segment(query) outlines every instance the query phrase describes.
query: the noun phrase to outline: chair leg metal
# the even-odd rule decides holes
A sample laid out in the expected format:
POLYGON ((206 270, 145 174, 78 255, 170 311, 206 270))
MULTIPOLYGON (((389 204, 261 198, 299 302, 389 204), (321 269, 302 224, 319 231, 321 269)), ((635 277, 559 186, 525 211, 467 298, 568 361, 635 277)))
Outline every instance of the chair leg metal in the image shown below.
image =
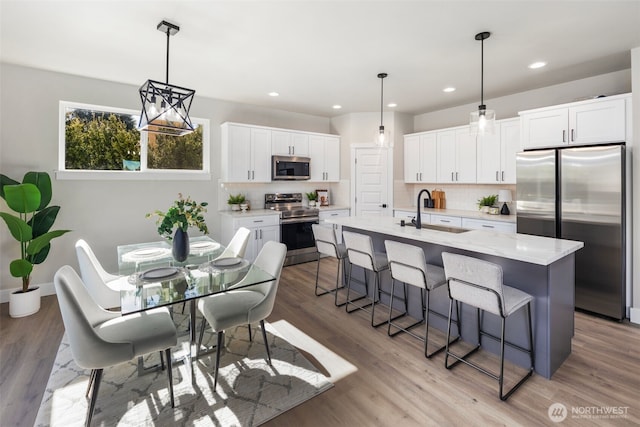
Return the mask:
POLYGON ((396 280, 392 277, 392 283, 390 299, 389 314, 388 326, 387 330, 388 336, 393 337, 403 332, 409 333, 411 335, 417 338, 420 338, 413 334, 410 329, 423 323, 424 322, 424 318, 413 323, 413 324, 403 327, 393 323, 393 321, 407 315, 408 313, 408 303, 407 286, 405 282, 403 285, 404 307, 405 311, 399 314, 392 318, 393 302, 395 294, 395 284, 396 280), (397 328, 396 332, 391 332, 391 327, 397 328))
POLYGON ((203 317, 201 323, 199 333, 199 337, 197 346, 196 351, 196 358, 199 357, 200 353, 200 349, 202 345, 204 333, 206 326, 206 318, 203 317))
POLYGON ((88 427, 90 426, 98 394, 103 372, 103 369, 94 369, 95 373, 92 393, 91 394, 91 399, 89 405, 85 426, 88 427))
POLYGON ((165 350, 165 351, 167 362, 167 370, 170 396, 171 406, 173 409, 175 406, 173 384, 172 363, 171 348, 169 348, 165 350))
MULTIPOLYGON (((374 279, 374 292, 373 301, 371 305, 371 323, 372 327, 376 328, 383 325, 388 323, 390 320, 384 320, 377 323, 374 321, 375 315, 375 307, 380 301, 380 282, 381 284, 380 277, 380 272, 375 272, 374 279), (378 297, 377 302, 375 299, 376 293, 378 297)), ((395 320, 404 315, 403 313, 392 318, 391 320, 395 320)))
POLYGON ((339 290, 347 287, 342 283, 346 283, 347 279, 345 258, 338 259, 338 270, 337 275, 336 288, 334 296, 334 305, 337 307, 341 307, 347 304, 347 302, 338 303, 338 298, 339 290), (342 275, 340 274, 342 271, 342 275))
POLYGON ((269 345, 267 337, 266 330, 264 323, 264 320, 260 320, 260 327, 262 331, 263 338, 267 354, 268 362, 271 366, 271 357, 269 345))
POLYGON ((214 392, 215 390, 217 385, 218 373, 221 355, 221 348, 223 347, 224 343, 224 331, 219 331, 217 334, 217 340, 216 359, 214 369, 214 392))
POLYGON ((91 391, 91 389, 95 379, 95 369, 92 369, 90 373, 90 376, 86 392, 85 397, 87 397, 88 398, 91 391))
POLYGON ((251 324, 247 324, 249 337, 249 341, 251 342, 253 341, 252 330, 251 324))
POLYGON ((347 293, 345 305, 345 309, 347 313, 351 313, 355 311, 363 309, 374 304, 373 300, 371 302, 361 306, 357 306, 350 310, 348 305, 355 305, 352 303, 363 299, 368 298, 369 289, 368 285, 367 272, 368 271, 364 270, 365 283, 365 295, 356 298, 351 300, 350 297, 351 284, 352 278, 353 267, 351 264, 349 270, 349 275, 347 285, 347 293))

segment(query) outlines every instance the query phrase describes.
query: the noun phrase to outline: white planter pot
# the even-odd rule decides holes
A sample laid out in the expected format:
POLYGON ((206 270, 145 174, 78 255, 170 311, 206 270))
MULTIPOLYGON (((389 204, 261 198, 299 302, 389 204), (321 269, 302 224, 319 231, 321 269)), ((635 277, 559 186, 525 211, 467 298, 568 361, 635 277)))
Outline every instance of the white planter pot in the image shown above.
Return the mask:
POLYGON ((9 307, 9 313, 11 317, 15 318, 28 316, 34 314, 39 311, 41 300, 41 292, 39 287, 29 288, 28 292, 14 292, 10 294, 9 307))
POLYGON ((238 204, 231 204, 230 207, 231 205, 231 210, 234 211, 239 211, 240 209, 240 205, 238 204))

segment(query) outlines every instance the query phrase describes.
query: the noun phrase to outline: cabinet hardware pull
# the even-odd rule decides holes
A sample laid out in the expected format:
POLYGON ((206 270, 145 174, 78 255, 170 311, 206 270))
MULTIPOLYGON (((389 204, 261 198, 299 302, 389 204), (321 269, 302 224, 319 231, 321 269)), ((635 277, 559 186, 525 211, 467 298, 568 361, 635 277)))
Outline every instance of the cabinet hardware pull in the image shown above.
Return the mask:
POLYGON ((498 176, 498 171, 496 171, 496 181, 499 181, 498 176))
POLYGON ((250 180, 251 179, 250 175, 251 171, 249 169, 247 172, 247 180, 250 180))
POLYGON ((258 230, 260 231, 260 240, 262 240, 263 236, 262 229, 258 230))
POLYGON ((501 175, 502 173, 502 179, 500 180, 504 181, 505 180, 504 177, 504 171, 502 171, 501 175))
POLYGON ((572 142, 575 141, 574 134, 574 129, 571 129, 571 140, 572 142))
POLYGON ((443 220, 439 220, 444 223, 448 223, 452 221, 448 220, 442 219, 443 220))
POLYGON ((255 171, 252 171, 252 180, 256 179, 255 178, 255 171))
POLYGON ((454 181, 454 172, 451 172, 451 181, 454 181))
POLYGON ((256 228, 255 232, 255 236, 254 240, 258 240, 258 231, 256 228))
POLYGON ((494 228, 494 226, 488 225, 483 224, 482 227, 487 228, 494 228))
POLYGON ((420 172, 420 181, 422 181, 422 172, 420 172))
POLYGON ((419 173, 416 173, 416 181, 419 181, 419 173))
POLYGON ((261 223, 265 221, 263 220, 255 220, 252 222, 257 223, 261 223))
POLYGON ((562 142, 565 142, 565 135, 566 131, 564 129, 563 131, 562 138, 562 142))
POLYGON ((458 181, 460 179, 458 177, 459 173, 457 172, 455 173, 456 179, 454 180, 458 181))

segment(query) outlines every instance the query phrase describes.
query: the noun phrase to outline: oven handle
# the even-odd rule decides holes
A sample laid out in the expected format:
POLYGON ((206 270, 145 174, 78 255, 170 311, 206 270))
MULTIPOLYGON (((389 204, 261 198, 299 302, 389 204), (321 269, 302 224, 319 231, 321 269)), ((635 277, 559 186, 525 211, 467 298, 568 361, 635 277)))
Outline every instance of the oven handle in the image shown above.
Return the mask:
POLYGON ((295 218, 281 219, 280 224, 282 225, 298 223, 318 223, 319 221, 319 217, 301 217, 299 218, 295 218))

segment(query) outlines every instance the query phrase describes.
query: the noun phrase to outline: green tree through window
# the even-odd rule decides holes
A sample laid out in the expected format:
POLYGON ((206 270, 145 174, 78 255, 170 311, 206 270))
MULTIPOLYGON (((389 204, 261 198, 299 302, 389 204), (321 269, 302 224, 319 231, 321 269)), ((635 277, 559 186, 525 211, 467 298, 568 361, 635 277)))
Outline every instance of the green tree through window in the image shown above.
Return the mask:
POLYGON ((189 134, 181 136, 174 136, 158 134, 149 134, 147 167, 150 169, 177 169, 198 170, 202 169, 203 149, 203 143, 202 126, 197 126, 196 130, 189 134))

